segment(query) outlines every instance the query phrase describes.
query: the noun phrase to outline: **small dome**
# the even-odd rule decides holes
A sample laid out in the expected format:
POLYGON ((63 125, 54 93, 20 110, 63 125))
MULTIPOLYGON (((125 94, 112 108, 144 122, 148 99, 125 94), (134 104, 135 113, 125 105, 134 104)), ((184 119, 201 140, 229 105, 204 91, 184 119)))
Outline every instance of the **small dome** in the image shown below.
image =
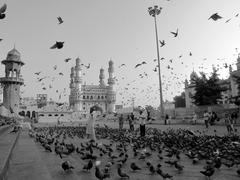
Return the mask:
POLYGON ((7 60, 20 61, 22 60, 20 60, 21 54, 19 52, 19 51, 14 48, 12 50, 8 52, 7 57, 6 61, 7 60))

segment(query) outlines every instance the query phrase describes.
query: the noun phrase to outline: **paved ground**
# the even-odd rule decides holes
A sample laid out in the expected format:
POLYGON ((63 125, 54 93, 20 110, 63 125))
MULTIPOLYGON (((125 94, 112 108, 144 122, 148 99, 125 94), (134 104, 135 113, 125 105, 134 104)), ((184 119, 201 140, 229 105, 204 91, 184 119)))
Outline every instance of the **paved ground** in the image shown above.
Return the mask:
MULTIPOLYGON (((19 141, 13 153, 13 156, 10 164, 9 179, 17 180, 18 179, 50 179, 49 176, 54 180, 73 180, 77 179, 90 180, 96 180, 93 169, 89 174, 81 170, 83 166, 88 161, 84 161, 75 153, 69 156, 64 157, 62 161, 58 156, 53 153, 46 152, 40 145, 35 143, 26 133, 22 133, 19 139, 19 141), (75 169, 70 173, 64 173, 61 168, 61 164, 64 160, 68 160, 74 165, 75 169)), ((185 155, 181 154, 181 159, 180 163, 185 166, 184 171, 180 174, 173 168, 169 166, 162 162, 161 163, 163 166, 163 170, 173 175, 175 180, 203 180, 207 179, 199 172, 204 167, 204 161, 201 161, 198 165, 194 165, 187 159, 185 155)), ((149 179, 153 180, 162 179, 159 175, 149 175, 149 174, 144 161, 136 159, 131 159, 123 168, 124 172, 128 173, 130 175, 130 179, 137 180, 144 180, 149 179), (144 170, 139 173, 132 172, 128 169, 130 162, 134 162, 133 161, 143 168, 144 170)), ((215 134, 214 130, 218 130, 216 132, 217 135, 223 135, 227 133, 225 126, 210 126, 208 130, 202 125, 181 125, 179 124, 169 125, 151 124, 147 127, 154 127, 162 130, 166 130, 168 128, 186 128, 195 131, 199 130, 208 134, 215 134)), ((212 179, 221 180, 232 180, 239 179, 239 176, 237 176, 236 171, 237 167, 231 168, 230 169, 224 166, 218 171, 217 169, 212 179)), ((117 122, 97 122, 101 127, 104 123, 112 127, 118 127, 117 122)), ((86 139, 73 138, 75 139, 69 141, 79 146, 81 142, 86 141, 86 139)), ((116 172, 116 167, 113 167, 111 177, 110 179, 114 179, 115 180, 119 179, 116 172)), ((151 158, 147 160, 150 160, 155 165, 160 162, 155 158, 151 158)), ((100 159, 104 165, 106 163, 106 159, 100 159)), ((237 133, 240 131, 240 127, 236 127, 237 133)), ((128 128, 128 124, 124 124, 124 128, 128 128)), ((107 140, 98 140, 98 142, 104 142, 107 140)), ((138 127, 137 123, 134 127, 138 127)))

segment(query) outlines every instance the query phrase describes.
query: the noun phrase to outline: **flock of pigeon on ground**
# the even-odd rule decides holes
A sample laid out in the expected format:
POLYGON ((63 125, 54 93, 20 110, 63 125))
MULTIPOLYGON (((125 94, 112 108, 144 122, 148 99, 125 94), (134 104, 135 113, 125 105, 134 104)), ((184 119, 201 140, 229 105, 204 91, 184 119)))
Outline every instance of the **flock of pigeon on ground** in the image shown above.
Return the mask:
POLYGON ((96 126, 96 133, 97 141, 89 140, 85 140, 85 127, 65 127, 61 126, 49 127, 37 127, 32 131, 29 132, 30 137, 34 138, 36 143, 40 144, 43 149, 48 153, 52 153, 52 155, 62 159, 62 164, 59 164, 59 168, 62 168, 65 173, 75 171, 85 171, 85 173, 93 172, 96 178, 100 180, 108 178, 113 179, 113 177, 124 178, 129 178, 134 177, 138 174, 145 174, 150 178, 154 176, 160 176, 164 179, 172 179, 180 175, 189 168, 196 166, 200 166, 199 176, 205 176, 210 179, 215 173, 218 174, 225 168, 234 169, 233 176, 240 176, 240 169, 237 168, 240 163, 240 137, 237 135, 219 136, 215 135, 207 135, 202 132, 183 129, 174 130, 170 129, 163 131, 153 128, 147 128, 145 137, 138 136, 139 128, 133 132, 124 129, 121 131, 104 125, 104 127, 96 126), (64 157, 73 156, 78 156, 83 162, 82 169, 76 169, 69 160, 64 160, 64 157), (185 167, 181 164, 184 160, 190 162, 189 167, 185 167), (171 168, 171 171, 166 169, 166 167, 171 168))
MULTIPOLYGON (((122 101, 120 102, 124 105, 131 104, 133 97, 137 102, 143 100, 143 97, 147 104, 151 104, 156 101, 157 97, 159 97, 158 84, 152 84, 146 89, 138 88, 137 86, 138 81, 140 84, 144 83, 140 80, 145 80, 146 83, 146 78, 149 78, 150 74, 146 73, 142 67, 147 64, 151 64, 149 60, 141 60, 141 62, 136 64, 134 68, 138 71, 139 68, 143 72, 138 75, 134 81, 128 82, 125 76, 119 77, 121 76, 115 77, 118 93, 121 97, 122 101), (140 99, 136 98, 140 96, 140 99), (121 87, 118 86, 121 84, 121 87)), ((184 83, 183 81, 185 74, 177 74, 174 70, 175 66, 172 66, 178 62, 182 63, 179 65, 184 65, 184 54, 180 54, 179 57, 169 59, 169 60, 165 57, 161 57, 160 60, 163 61, 168 62, 168 65, 165 67, 170 71, 170 75, 162 74, 162 79, 163 93, 168 93, 175 94, 170 89, 174 83, 174 89, 179 89, 178 93, 180 94, 184 83)), ((36 72, 35 74, 39 83, 41 83, 41 87, 43 91, 49 90, 53 90, 54 88, 53 84, 59 75, 60 77, 66 75, 62 72, 57 72, 57 71, 58 67, 56 64, 52 69, 58 73, 56 77, 52 77, 45 75, 43 71, 36 72)), ((56 41, 49 49, 60 49, 64 48, 65 42, 63 41, 56 41)), ((0 19, 6 18, 7 5, 5 3, 0 9, 0 19)), ((57 93, 60 101, 63 97, 67 96, 66 89, 63 90, 55 89, 55 93, 57 93)), ((217 13, 215 13, 210 16, 208 20, 219 21, 217 20, 225 19, 217 13)), ((177 27, 176 31, 169 32, 173 35, 173 38, 177 38, 181 32, 177 27)), ((220 63, 217 67, 217 69, 228 68, 229 64, 225 63, 220 63)), ((169 44, 164 40, 159 40, 161 49, 169 44)), ((238 18, 239 13, 235 13, 233 17, 227 19, 224 23, 228 23, 234 18, 238 18)), ((59 25, 64 24, 64 20, 60 15, 57 19, 59 25)), ((126 64, 120 64, 118 67, 121 73, 121 69, 129 66, 126 64)), ((155 64, 153 68, 153 72, 158 73, 158 64, 155 64)), ((90 66, 90 62, 88 65, 82 64, 82 66, 87 68, 84 70, 89 70, 90 66)), ((186 56, 192 57, 195 54, 189 51, 186 56)), ((67 63, 73 59, 69 57, 63 60, 67 63)), ((203 62, 200 68, 204 69, 203 62)), ((157 63, 156 58, 152 62, 157 63)), ((207 58, 204 58, 203 61, 207 61, 207 58)), ((190 65, 185 64, 186 67, 190 65)), ((224 59, 218 59, 223 61, 224 59)), ((86 73, 84 71, 83 75, 86 73)))

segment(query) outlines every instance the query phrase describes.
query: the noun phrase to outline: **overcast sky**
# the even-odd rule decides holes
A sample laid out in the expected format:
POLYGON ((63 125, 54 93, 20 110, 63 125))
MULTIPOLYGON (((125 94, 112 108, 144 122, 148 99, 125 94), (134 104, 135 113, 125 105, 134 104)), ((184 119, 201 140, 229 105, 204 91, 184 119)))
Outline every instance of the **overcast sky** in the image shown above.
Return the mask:
MULTIPOLYGON (((221 67, 219 73, 223 79, 228 76, 228 68, 222 68, 224 63, 232 64, 236 62, 237 54, 237 49, 240 45, 240 15, 236 17, 236 13, 240 13, 240 0, 234 0, 154 0, 57 0, 6 0, 0 2, 0 6, 7 3, 7 17, 0 21, 0 36, 3 40, 0 44, 0 59, 3 60, 15 44, 17 49, 21 54, 22 61, 27 64, 21 69, 26 86, 21 88, 23 97, 36 96, 37 93, 47 93, 49 97, 58 101, 60 93, 66 88, 66 93, 62 95, 60 101, 68 101, 70 74, 70 68, 75 64, 75 60, 78 56, 84 64, 91 64, 90 70, 82 69, 86 74, 83 79, 88 84, 99 84, 99 70, 102 66, 105 70, 105 83, 108 77, 107 69, 110 58, 114 61, 115 69, 115 75, 118 80, 116 86, 117 94, 117 104, 129 104, 131 98, 135 98, 135 105, 141 105, 150 104, 155 106, 159 105, 159 96, 158 73, 153 71, 157 63, 152 60, 157 58, 153 18, 147 12, 148 6, 158 5, 163 8, 161 13, 157 18, 159 40, 165 40, 166 45, 160 49, 160 57, 166 58, 161 63, 161 69, 163 85, 163 98, 169 100, 183 91, 185 78, 189 79, 189 76, 193 69, 197 72, 201 70, 209 72, 213 65, 221 67), (58 50, 49 48, 57 41, 65 41, 63 49, 58 50), (33 73, 41 71, 40 77, 48 76, 52 77, 43 81, 43 86, 37 80, 37 76, 33 73), (224 18, 217 21, 207 19, 216 12, 224 18), (57 16, 62 16, 64 23, 58 26, 57 16), (177 27, 179 31, 178 37, 174 38, 170 31, 176 31, 177 27), (137 68, 133 66, 145 60, 147 64, 137 68), (68 57, 73 59, 67 63, 63 61, 68 57), (148 76, 139 77, 145 72, 148 76), (123 62, 126 66, 118 68, 123 62), (57 75, 61 71, 65 76, 57 75), (57 71, 52 69, 57 64, 57 71), (49 90, 49 83, 54 87, 49 90), (168 69, 168 65, 174 70, 168 69), (204 65, 204 69, 198 68, 204 65), (42 90, 44 86, 48 90, 42 90), (191 51, 192 56, 188 56, 191 51), (228 23, 224 22, 231 19, 228 23), (172 63, 168 60, 172 59, 172 63)), ((4 77, 4 66, 0 65, 0 75, 4 77)))

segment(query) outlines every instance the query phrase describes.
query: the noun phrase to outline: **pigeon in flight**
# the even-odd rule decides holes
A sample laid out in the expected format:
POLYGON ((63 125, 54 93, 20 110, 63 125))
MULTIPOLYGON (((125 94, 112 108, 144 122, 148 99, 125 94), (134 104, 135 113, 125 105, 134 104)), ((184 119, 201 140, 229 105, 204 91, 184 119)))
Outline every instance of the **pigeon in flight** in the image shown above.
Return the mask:
POLYGON ((59 24, 62 24, 63 22, 62 18, 60 17, 61 16, 57 17, 59 24))
POLYGON ((63 73, 61 72, 58 74, 63 76, 63 73))
POLYGON ((227 23, 232 19, 229 19, 224 22, 227 23))
POLYGON ((165 41, 166 40, 160 41, 159 39, 159 41, 161 45, 160 47, 162 47, 166 44, 165 41))
POLYGON ((239 13, 238 13, 234 16, 237 17, 239 16, 239 13))
POLYGON ((219 13, 214 13, 216 14, 212 14, 209 18, 208 20, 211 19, 215 21, 218 21, 216 20, 223 18, 217 14, 219 13))
POLYGON ((56 41, 56 43, 51 47, 49 48, 52 49, 57 49, 55 48, 59 49, 63 48, 63 46, 64 42, 60 42, 56 41))
POLYGON ((41 71, 39 72, 34 73, 34 74, 39 75, 40 75, 41 71))
POLYGON ((179 36, 178 35, 178 30, 177 28, 176 32, 171 32, 174 36, 175 37, 179 36))
POLYGON ((147 64, 144 60, 141 64, 147 64))
POLYGON ((85 66, 88 70, 90 67, 90 63, 86 66, 85 66))
POLYGON ((67 58, 63 61, 68 62, 72 59, 71 58, 67 58))
POLYGON ((142 65, 143 64, 138 64, 134 67, 136 68, 142 65))
POLYGON ((5 14, 6 8, 7 10, 7 5, 5 3, 0 9, 0 19, 4 19, 6 15, 5 14))
POLYGON ((190 51, 189 56, 192 56, 192 53, 190 51))
POLYGON ((55 71, 57 69, 57 65, 56 65, 53 67, 55 71))

